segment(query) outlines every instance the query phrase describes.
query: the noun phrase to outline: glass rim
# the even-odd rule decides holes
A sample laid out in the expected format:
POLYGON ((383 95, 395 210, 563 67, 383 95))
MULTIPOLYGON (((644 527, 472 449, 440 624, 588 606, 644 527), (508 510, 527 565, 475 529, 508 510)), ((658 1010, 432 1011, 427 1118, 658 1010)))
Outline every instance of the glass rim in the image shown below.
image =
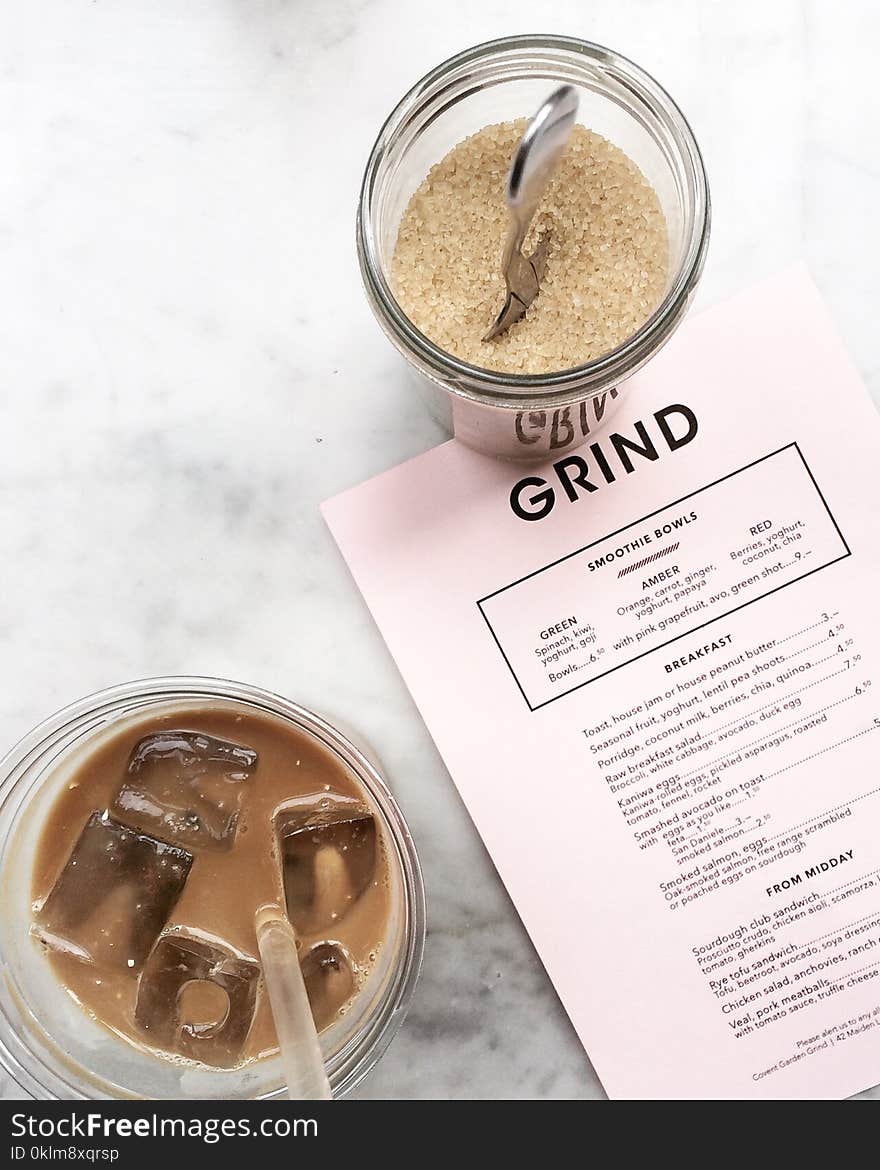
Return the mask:
MULTIPOLYGON (((418 357, 421 371, 461 397, 516 409, 535 407, 542 398, 558 406, 582 398, 592 382, 596 394, 609 389, 640 368, 668 339, 683 315, 704 263, 711 221, 711 202, 704 162, 692 129, 674 99, 649 73, 623 55, 594 42, 568 36, 545 34, 523 34, 486 41, 457 53, 428 72, 407 91, 386 119, 369 154, 359 197, 356 226, 357 247, 362 279, 374 310, 390 339, 408 357, 418 357), (583 60, 607 73, 643 103, 670 133, 693 185, 694 205, 687 246, 675 276, 662 301, 636 331, 615 348, 579 366, 543 374, 510 374, 473 365, 443 350, 414 325, 400 307, 383 272, 371 211, 378 169, 388 149, 424 104, 443 93, 443 86, 467 77, 478 87, 469 70, 481 62, 509 58, 512 67, 528 51, 555 53, 572 66, 583 60)), ((511 79, 502 75, 487 85, 511 79)))
MULTIPOLYGON (((28 732, 0 758, 0 848, 5 852, 11 841, 17 817, 31 795, 45 780, 46 772, 39 772, 21 787, 38 758, 56 742, 63 752, 73 745, 62 742, 84 720, 110 716, 116 710, 136 712, 138 708, 127 706, 140 700, 143 711, 162 701, 212 699, 243 703, 287 720, 316 737, 323 745, 336 753, 354 772, 380 810, 399 861, 402 893, 403 937, 397 959, 375 1009, 329 1059, 328 1073, 335 1098, 347 1094, 365 1077, 391 1042, 409 1007, 421 969, 426 935, 426 914, 424 882, 416 848, 406 820, 379 767, 350 738, 322 716, 268 689, 221 678, 181 675, 139 679, 98 690, 59 709, 28 732)), ((5 979, 0 987, 0 1066, 19 1087, 37 1099, 106 1099, 73 1063, 63 1076, 47 1064, 21 1025, 30 1013, 5 979)), ((251 1099, 272 1099, 284 1095, 283 1085, 251 1099)), ((121 1086, 114 1099, 126 1099, 131 1095, 121 1086)))

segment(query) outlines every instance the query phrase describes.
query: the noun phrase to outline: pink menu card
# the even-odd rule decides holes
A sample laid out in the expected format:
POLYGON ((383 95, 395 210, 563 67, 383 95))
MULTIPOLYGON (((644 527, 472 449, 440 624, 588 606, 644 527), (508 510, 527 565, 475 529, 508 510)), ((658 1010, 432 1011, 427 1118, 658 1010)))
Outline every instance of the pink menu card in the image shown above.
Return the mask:
POLYGON ((878 593, 880 428, 877 415, 805 271, 797 268, 691 320, 629 387, 618 412, 580 450, 537 468, 500 462, 450 442, 327 502, 323 513, 609 1095, 633 1098, 839 1098, 880 1082, 880 628, 875 617, 878 593))

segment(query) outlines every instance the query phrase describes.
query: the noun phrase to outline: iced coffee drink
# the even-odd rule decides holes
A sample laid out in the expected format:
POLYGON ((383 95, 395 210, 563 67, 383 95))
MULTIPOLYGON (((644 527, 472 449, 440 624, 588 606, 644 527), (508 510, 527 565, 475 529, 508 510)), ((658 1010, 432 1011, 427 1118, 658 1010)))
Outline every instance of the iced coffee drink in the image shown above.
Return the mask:
POLYGON ((35 852, 32 890, 34 913, 32 932, 59 982, 87 1014, 126 1042, 161 1058, 219 1069, 237 1069, 272 1056, 277 1047, 271 1010, 263 985, 254 922, 262 907, 281 907, 296 930, 304 979, 319 1032, 340 1021, 368 987, 388 937, 390 908, 389 845, 371 798, 338 756, 287 721, 252 708, 207 704, 178 711, 166 707, 103 737, 92 749, 81 753, 49 810, 35 852))

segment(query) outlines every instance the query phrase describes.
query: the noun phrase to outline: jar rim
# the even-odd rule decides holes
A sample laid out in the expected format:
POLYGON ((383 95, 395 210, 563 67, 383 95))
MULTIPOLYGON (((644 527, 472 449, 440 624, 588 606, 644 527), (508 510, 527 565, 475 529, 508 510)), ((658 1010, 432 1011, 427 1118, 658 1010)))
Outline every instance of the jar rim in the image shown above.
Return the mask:
MULTIPOLYGON (((410 88, 385 120, 369 155, 360 192, 356 226, 358 254, 362 278, 371 305, 391 341, 409 358, 417 357, 420 371, 461 397, 514 409, 535 408, 538 396, 556 406, 584 398, 585 388, 597 394, 606 391, 636 371, 664 344, 680 322, 704 265, 711 220, 711 202, 704 162, 691 127, 670 94, 646 71, 618 52, 580 38, 548 34, 525 34, 488 40, 457 53, 428 72, 410 88), (384 274, 371 215, 376 177, 385 153, 418 112, 460 75, 473 83, 472 66, 495 59, 512 63, 528 52, 547 53, 546 66, 549 71, 554 60, 569 65, 588 63, 609 75, 646 106, 673 138, 693 188, 693 215, 682 260, 660 304, 633 334, 612 350, 576 367, 542 374, 505 373, 471 364, 440 348, 410 320, 399 305, 384 274)), ((489 84, 502 83, 509 75, 489 84)))
MULTIPOLYGON (((126 712, 147 712, 150 706, 176 700, 222 700, 241 703, 285 719, 314 736, 350 767, 379 809, 400 863, 403 908, 403 936, 397 961, 375 1010, 331 1058, 328 1070, 335 1097, 342 1096, 355 1087, 378 1061, 402 1022, 414 993, 424 953, 426 918, 424 883, 418 856, 408 824, 379 767, 341 731, 322 716, 274 692, 245 683, 204 676, 163 676, 125 682, 90 694, 60 709, 26 734, 0 760, 0 847, 5 851, 13 837, 18 815, 52 770, 29 774, 42 754, 58 743, 62 752, 81 742, 82 723, 126 712)), ((92 1085, 70 1067, 72 1083, 49 1066, 10 1013, 25 1008, 4 983, 0 988, 0 1065, 20 1087, 39 1099, 97 1098, 92 1085)), ((284 1094, 281 1088, 260 1095, 264 1100, 284 1094)), ((101 726, 92 722, 84 733, 101 726)))

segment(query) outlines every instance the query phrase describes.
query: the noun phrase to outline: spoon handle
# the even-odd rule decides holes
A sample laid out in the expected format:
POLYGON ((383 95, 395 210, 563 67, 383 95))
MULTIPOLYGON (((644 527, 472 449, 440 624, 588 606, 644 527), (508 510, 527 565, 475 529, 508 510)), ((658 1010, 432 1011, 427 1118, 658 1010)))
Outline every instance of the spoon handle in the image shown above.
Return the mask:
POLYGON ((578 93, 573 86, 563 85, 547 98, 527 127, 513 158, 507 184, 507 201, 512 215, 516 220, 520 241, 524 239, 538 205, 571 133, 578 108, 578 93))

